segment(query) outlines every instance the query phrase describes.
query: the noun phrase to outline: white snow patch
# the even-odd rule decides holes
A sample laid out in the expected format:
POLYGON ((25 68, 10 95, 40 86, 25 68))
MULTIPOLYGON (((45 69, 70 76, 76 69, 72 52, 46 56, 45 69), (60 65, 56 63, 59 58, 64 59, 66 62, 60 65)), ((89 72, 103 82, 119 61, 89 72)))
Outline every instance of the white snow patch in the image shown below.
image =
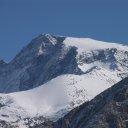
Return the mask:
POLYGON ((45 34, 45 35, 54 46, 57 42, 58 41, 49 34, 45 34))
POLYGON ((42 43, 41 46, 40 45, 38 55, 42 55, 44 53, 42 49, 42 43))
POLYGON ((102 49, 115 48, 124 50, 128 50, 128 46, 127 46, 120 44, 115 43, 111 43, 100 41, 95 40, 88 38, 76 38, 72 37, 74 38, 70 37, 68 37, 64 40, 64 44, 67 46, 74 46, 78 48, 78 53, 80 53, 84 51, 96 50, 97 49, 102 49))

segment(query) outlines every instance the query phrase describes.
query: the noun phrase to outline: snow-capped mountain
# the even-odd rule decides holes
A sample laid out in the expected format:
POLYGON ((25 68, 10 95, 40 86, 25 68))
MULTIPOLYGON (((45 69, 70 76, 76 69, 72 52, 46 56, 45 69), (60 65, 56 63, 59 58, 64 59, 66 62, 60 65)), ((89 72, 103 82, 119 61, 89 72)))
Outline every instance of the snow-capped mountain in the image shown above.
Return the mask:
POLYGON ((8 64, 1 60, 0 67, 0 109, 0 122, 4 121, 8 126, 13 125, 21 128, 25 127, 32 126, 39 123, 45 122, 45 120, 50 120, 54 121, 65 115, 69 111, 85 102, 90 100, 103 91, 119 81, 124 77, 128 76, 128 47, 120 44, 112 43, 108 43, 91 39, 85 38, 73 38, 69 37, 55 36, 47 34, 42 34, 33 40, 8 64), (6 93, 8 94, 1 94, 6 93))
POLYGON ((52 79, 60 75, 65 74, 78 74, 76 75, 84 74, 89 72, 90 73, 96 70, 99 72, 105 71, 103 70, 110 72, 110 74, 113 73, 120 79, 126 76, 128 71, 128 46, 124 46, 120 44, 108 43, 86 38, 74 38, 68 37, 54 36, 47 34, 42 34, 37 37, 30 42, 12 61, 7 64, 0 65, 0 91, 1 93, 6 92, 4 93, 19 91, 27 90, 39 86, 52 79))

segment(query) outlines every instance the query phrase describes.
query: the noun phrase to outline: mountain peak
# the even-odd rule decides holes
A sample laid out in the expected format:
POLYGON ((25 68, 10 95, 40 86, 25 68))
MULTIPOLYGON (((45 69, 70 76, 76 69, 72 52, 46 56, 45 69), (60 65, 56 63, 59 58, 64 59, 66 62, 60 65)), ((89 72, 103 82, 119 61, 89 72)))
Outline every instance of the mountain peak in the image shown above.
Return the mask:
POLYGON ((59 43, 62 42, 68 47, 68 46, 72 46, 77 48, 79 51, 83 49, 85 52, 85 50, 87 51, 92 50, 107 49, 113 49, 111 48, 125 50, 125 52, 128 48, 128 45, 124 45, 122 44, 109 42, 101 41, 90 38, 86 38, 72 37, 62 36, 58 35, 46 34, 41 34, 36 38, 34 39, 40 39, 44 41, 46 43, 50 42, 53 45, 57 44, 59 41, 59 43))
POLYGON ((23 59, 20 58, 28 57, 30 58, 28 59, 33 58, 36 56, 44 54, 42 53, 46 54, 52 51, 56 45, 60 45, 65 39, 65 37, 60 37, 62 36, 58 37, 60 36, 56 36, 49 34, 40 34, 40 35, 36 37, 33 39, 32 40, 27 46, 23 48, 19 54, 16 54, 18 55, 14 58, 13 62, 14 61, 19 59, 19 61, 23 59))
POLYGON ((43 42, 50 42, 54 45, 58 42, 63 42, 66 37, 64 36, 57 35, 49 34, 41 34, 36 38, 41 38, 41 39, 45 41, 43 42))
POLYGON ((26 90, 39 86, 52 79, 60 75, 67 74, 87 74, 91 73, 94 75, 98 73, 104 74, 108 73, 108 76, 112 75, 117 77, 117 81, 126 76, 127 75, 126 73, 128 69, 127 65, 128 57, 128 47, 118 44, 108 43, 87 38, 75 38, 71 37, 57 36, 49 34, 40 34, 40 35, 32 40, 27 46, 23 48, 19 54, 9 63, 6 69, 6 75, 5 73, 5 69, 2 69, 2 74, 6 76, 7 75, 10 80, 11 82, 8 82, 9 80, 5 80, 3 79, 2 83, 0 80, 0 84, 3 86, 1 87, 6 86, 4 88, 0 89, 1 93, 4 89, 4 92, 10 92, 22 90, 26 90), (6 89, 7 84, 8 85, 8 89, 6 89), (10 75, 12 78, 10 79, 10 75), (99 68, 94 68, 97 67, 99 68), (16 76, 14 75, 17 74, 16 76))

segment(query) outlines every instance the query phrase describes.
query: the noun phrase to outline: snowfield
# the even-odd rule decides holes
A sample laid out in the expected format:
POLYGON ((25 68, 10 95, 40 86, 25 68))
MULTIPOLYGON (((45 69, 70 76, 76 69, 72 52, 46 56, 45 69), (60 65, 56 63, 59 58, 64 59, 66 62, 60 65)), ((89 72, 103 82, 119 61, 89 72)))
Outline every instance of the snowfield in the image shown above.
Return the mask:
POLYGON ((109 49, 113 48, 125 50, 127 51, 128 50, 128 46, 123 45, 121 44, 113 43, 109 43, 107 42, 94 40, 90 38, 80 38, 68 37, 64 40, 64 44, 67 46, 74 46, 78 48, 78 53, 82 53, 80 52, 85 51, 95 50, 98 49, 96 50, 103 49, 109 49))
POLYGON ((42 116, 46 118, 54 121, 65 115, 66 113, 75 107, 76 107, 80 105, 86 101, 93 99, 96 95, 108 88, 112 85, 118 81, 118 79, 114 74, 110 77, 104 77, 105 74, 101 75, 96 71, 93 73, 95 74, 92 78, 92 74, 84 75, 70 75, 72 74, 59 76, 58 77, 37 88, 26 91, 7 94, 0 94, 1 100, 0 98, 0 103, 4 105, 0 111, 0 119, 4 120, 8 122, 16 122, 18 117, 20 117, 20 123, 25 123, 21 121, 25 118, 30 118, 42 116))

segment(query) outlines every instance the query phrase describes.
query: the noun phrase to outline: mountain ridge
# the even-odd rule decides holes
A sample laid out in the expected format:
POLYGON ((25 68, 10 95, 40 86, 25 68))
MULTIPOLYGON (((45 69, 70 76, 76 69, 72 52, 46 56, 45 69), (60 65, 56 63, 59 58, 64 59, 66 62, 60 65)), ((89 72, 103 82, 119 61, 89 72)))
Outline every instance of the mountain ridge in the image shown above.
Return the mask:
MULTIPOLYGON (((63 37, 63 36, 58 37, 49 35, 50 34, 43 34, 45 35, 40 35, 32 40, 27 46, 23 48, 19 54, 17 54, 15 58, 9 63, 5 65, 4 66, 0 71, 1 74, 0 79, 0 92, 9 93, 9 92, 22 91, 30 89, 41 85, 51 79, 63 74, 83 74, 88 70, 100 64, 100 68, 102 63, 102 65, 108 64, 105 66, 112 66, 116 67, 118 63, 119 67, 124 68, 128 71, 127 66, 124 62, 121 61, 127 61, 128 52, 127 48, 128 46, 124 46, 119 44, 108 44, 100 41, 96 41, 91 39, 63 37), (111 58, 110 54, 114 55, 111 58), (115 58, 116 53, 118 58, 115 58), (100 46, 101 43, 104 46, 100 46), (123 56, 120 59, 119 56, 123 56), (103 60, 103 63, 99 62, 103 60), (99 64, 95 64, 97 61, 99 64), (38 75, 35 74, 38 72, 38 75), (112 61, 111 63, 111 59, 113 59, 112 61), (118 62, 115 61, 119 61, 119 64, 118 62), (85 68, 88 67, 88 69, 85 68), (47 73, 47 78, 46 76, 47 73)), ((126 74, 122 71, 120 72, 124 74, 126 74)), ((119 69, 119 70, 123 70, 124 69, 119 69)))

